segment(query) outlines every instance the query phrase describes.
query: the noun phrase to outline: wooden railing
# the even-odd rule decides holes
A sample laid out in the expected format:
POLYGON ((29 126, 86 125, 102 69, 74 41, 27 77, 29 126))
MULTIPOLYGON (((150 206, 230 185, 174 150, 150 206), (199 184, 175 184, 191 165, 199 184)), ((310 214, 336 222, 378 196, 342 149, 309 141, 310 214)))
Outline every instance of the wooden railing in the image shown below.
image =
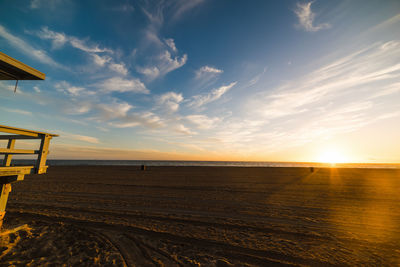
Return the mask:
POLYGON ((24 129, 0 125, 0 132, 7 134, 0 134, 0 140, 8 140, 6 148, 0 148, 0 155, 5 155, 0 169, 0 184, 1 188, 0 205, 0 227, 1 227, 5 213, 5 209, 7 202, 9 193, 11 190, 11 183, 23 180, 26 174, 41 174, 46 173, 48 167, 46 164, 47 156, 49 153, 50 140, 58 135, 24 129), (12 166, 12 158, 14 154, 23 155, 37 155, 36 163, 31 166, 12 166), (40 146, 38 150, 24 149, 16 149, 15 147, 16 141, 22 139, 27 139, 40 140, 40 146))

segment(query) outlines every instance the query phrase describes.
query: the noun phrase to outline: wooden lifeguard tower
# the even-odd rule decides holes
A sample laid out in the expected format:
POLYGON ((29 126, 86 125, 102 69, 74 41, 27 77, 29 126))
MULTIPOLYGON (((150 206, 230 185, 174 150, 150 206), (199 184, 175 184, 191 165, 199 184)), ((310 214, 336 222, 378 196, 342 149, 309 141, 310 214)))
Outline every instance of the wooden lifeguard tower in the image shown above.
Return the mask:
MULTIPOLYGON (((44 174, 47 170, 46 162, 49 151, 50 140, 54 137, 59 135, 42 132, 1 125, 0 126, 0 140, 8 140, 7 147, 5 148, 0 148, 0 155, 5 155, 1 166, 0 164, 0 185, 1 189, 0 202, 0 228, 1 228, 5 214, 5 210, 9 193, 11 190, 11 184, 15 182, 24 180, 24 176, 30 174, 44 174), (20 154, 37 155, 36 163, 31 166, 15 166, 12 164, 12 156, 15 154, 22 155, 20 154), (23 139, 35 139, 40 142, 40 146, 38 150, 26 149, 15 149, 16 140, 20 140, 23 139)), ((18 80, 45 80, 45 74, 21 62, 10 57, 0 51, 0 80, 15 80, 17 89, 18 80)))

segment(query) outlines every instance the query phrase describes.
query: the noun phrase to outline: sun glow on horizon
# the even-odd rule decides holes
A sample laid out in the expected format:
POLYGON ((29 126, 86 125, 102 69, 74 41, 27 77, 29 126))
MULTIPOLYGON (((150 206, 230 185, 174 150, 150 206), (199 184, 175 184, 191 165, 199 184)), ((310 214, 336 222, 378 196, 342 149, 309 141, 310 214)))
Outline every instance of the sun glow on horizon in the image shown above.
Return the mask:
POLYGON ((323 151, 318 158, 318 162, 325 163, 335 164, 336 163, 345 163, 349 162, 349 160, 345 153, 336 148, 328 148, 323 151))

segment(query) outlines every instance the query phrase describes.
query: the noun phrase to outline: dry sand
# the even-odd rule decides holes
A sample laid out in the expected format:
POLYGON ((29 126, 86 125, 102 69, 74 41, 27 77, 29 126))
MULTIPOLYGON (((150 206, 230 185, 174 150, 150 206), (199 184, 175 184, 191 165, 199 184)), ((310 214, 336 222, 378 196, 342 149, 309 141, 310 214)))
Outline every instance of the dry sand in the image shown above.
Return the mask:
POLYGON ((3 233, 0 237, 1 246, 0 265, 62 266, 80 265, 89 266, 241 266, 298 265, 314 266, 345 265, 351 266, 362 265, 394 266, 400 265, 400 170, 368 169, 317 169, 312 174, 308 168, 250 168, 228 167, 151 167, 144 172, 138 167, 94 166, 90 167, 50 167, 47 175, 27 176, 25 181, 13 185, 9 200, 3 233))

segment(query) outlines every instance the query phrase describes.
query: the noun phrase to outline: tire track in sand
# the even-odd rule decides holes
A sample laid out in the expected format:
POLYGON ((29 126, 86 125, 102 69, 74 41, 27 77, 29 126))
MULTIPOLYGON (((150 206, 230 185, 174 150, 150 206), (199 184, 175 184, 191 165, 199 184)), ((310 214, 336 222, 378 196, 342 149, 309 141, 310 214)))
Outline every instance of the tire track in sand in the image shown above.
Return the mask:
MULTIPOLYGON (((145 239, 156 240, 173 244, 184 244, 189 248, 204 252, 214 258, 224 257, 246 263, 246 262, 260 266, 297 266, 301 265, 314 266, 335 266, 328 262, 317 259, 299 257, 274 251, 253 249, 202 238, 187 237, 167 232, 160 232, 141 228, 119 224, 110 224, 103 222, 98 222, 75 219, 63 217, 57 217, 28 213, 19 213, 19 217, 24 216, 37 221, 62 222, 94 231, 103 233, 118 250, 125 259, 127 266, 133 266, 137 265, 141 266, 156 265, 161 265, 150 256, 149 252, 154 251, 164 257, 159 251, 148 245, 143 245, 144 242, 139 242, 135 236, 145 237, 145 239)), ((167 256, 169 262, 172 256, 167 256)), ((174 266, 178 263, 174 261, 174 266)))

